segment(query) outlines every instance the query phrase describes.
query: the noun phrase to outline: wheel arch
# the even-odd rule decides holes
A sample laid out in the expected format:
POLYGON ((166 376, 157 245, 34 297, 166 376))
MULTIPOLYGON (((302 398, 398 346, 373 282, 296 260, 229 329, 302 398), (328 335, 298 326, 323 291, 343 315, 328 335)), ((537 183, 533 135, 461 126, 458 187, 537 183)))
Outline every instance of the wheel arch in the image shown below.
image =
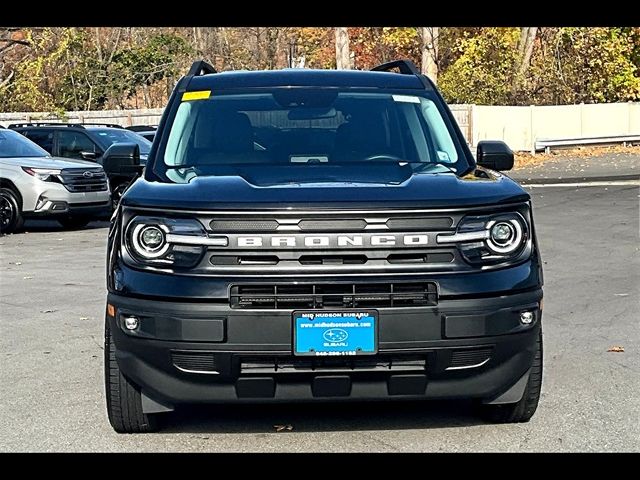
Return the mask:
POLYGON ((19 204, 20 210, 22 210, 23 203, 23 199, 21 194, 19 190, 11 180, 4 178, 0 178, 0 188, 6 188, 12 190, 15 194, 19 204))

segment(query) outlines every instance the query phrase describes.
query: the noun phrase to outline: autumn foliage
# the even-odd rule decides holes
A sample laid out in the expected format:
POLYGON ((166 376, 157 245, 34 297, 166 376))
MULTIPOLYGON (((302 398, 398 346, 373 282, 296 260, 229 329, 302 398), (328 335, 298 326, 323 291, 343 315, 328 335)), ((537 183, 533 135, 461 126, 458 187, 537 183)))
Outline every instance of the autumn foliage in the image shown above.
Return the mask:
MULTIPOLYGON (((194 59, 203 58, 222 70, 232 69, 317 68, 336 68, 335 29, 326 27, 162 28, 28 28, 0 28, 0 111, 45 111, 61 113, 68 110, 162 107, 176 81, 194 59)), ((640 28, 528 27, 530 36, 520 27, 489 27, 455 28, 439 28, 432 44, 439 86, 448 102, 463 103, 530 105, 631 101, 640 101, 640 28), (529 38, 529 49, 523 47, 523 38, 529 38)), ((422 27, 348 27, 350 68, 368 69, 377 64, 399 58, 409 58, 420 67, 425 49, 422 27)))

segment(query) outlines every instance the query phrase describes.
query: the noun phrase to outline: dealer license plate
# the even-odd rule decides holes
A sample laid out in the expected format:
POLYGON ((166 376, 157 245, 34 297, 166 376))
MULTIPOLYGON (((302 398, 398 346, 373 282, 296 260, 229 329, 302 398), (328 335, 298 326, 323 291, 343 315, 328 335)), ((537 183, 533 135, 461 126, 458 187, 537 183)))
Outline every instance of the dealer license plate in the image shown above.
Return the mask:
POLYGON ((324 311, 294 311, 293 316, 293 355, 310 356, 342 356, 376 354, 378 346, 378 313, 374 310, 324 311))

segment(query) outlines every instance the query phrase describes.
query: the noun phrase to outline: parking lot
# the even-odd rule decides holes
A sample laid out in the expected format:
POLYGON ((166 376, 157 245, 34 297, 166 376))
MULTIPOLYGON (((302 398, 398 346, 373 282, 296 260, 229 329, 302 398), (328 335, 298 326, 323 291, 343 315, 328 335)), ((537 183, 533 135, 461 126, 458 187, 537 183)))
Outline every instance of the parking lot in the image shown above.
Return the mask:
POLYGON ((531 188, 538 236, 545 265, 544 337, 545 345, 543 392, 538 412, 528 424, 490 426, 475 418, 468 402, 441 402, 326 404, 301 404, 270 406, 214 406, 183 409, 169 416, 161 433, 135 436, 115 434, 107 422, 103 389, 103 316, 106 291, 104 277, 107 222, 95 222, 85 229, 64 232, 55 222, 27 222, 26 232, 0 238, 0 356, 0 451, 293 451, 298 452, 397 451, 640 451, 640 334, 638 294, 640 290, 639 190, 634 184, 613 186, 531 188), (624 346, 624 352, 607 352, 611 346, 624 346))

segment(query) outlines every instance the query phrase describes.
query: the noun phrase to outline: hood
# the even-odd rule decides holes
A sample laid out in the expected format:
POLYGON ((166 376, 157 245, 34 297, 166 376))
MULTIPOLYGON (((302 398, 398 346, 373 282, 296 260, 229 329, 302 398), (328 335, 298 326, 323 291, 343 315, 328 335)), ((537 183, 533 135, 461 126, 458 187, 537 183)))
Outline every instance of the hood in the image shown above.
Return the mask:
POLYGON ((10 158, 0 158, 0 161, 6 164, 28 167, 41 168, 61 169, 68 168, 103 168, 95 162, 58 157, 12 157, 10 158))
POLYGON ((370 208, 374 206, 380 208, 408 207, 413 208, 453 208, 525 201, 529 199, 529 194, 510 178, 497 172, 480 168, 463 177, 459 177, 447 169, 434 169, 435 173, 411 172, 407 175, 392 172, 382 175, 369 167, 358 174, 342 175, 336 169, 322 173, 319 169, 301 179, 292 180, 291 170, 260 166, 252 171, 237 171, 233 174, 195 177, 186 183, 165 183, 139 178, 128 190, 122 200, 123 204, 130 206, 194 210, 227 209, 231 208, 250 209, 294 207, 292 208, 370 208))

